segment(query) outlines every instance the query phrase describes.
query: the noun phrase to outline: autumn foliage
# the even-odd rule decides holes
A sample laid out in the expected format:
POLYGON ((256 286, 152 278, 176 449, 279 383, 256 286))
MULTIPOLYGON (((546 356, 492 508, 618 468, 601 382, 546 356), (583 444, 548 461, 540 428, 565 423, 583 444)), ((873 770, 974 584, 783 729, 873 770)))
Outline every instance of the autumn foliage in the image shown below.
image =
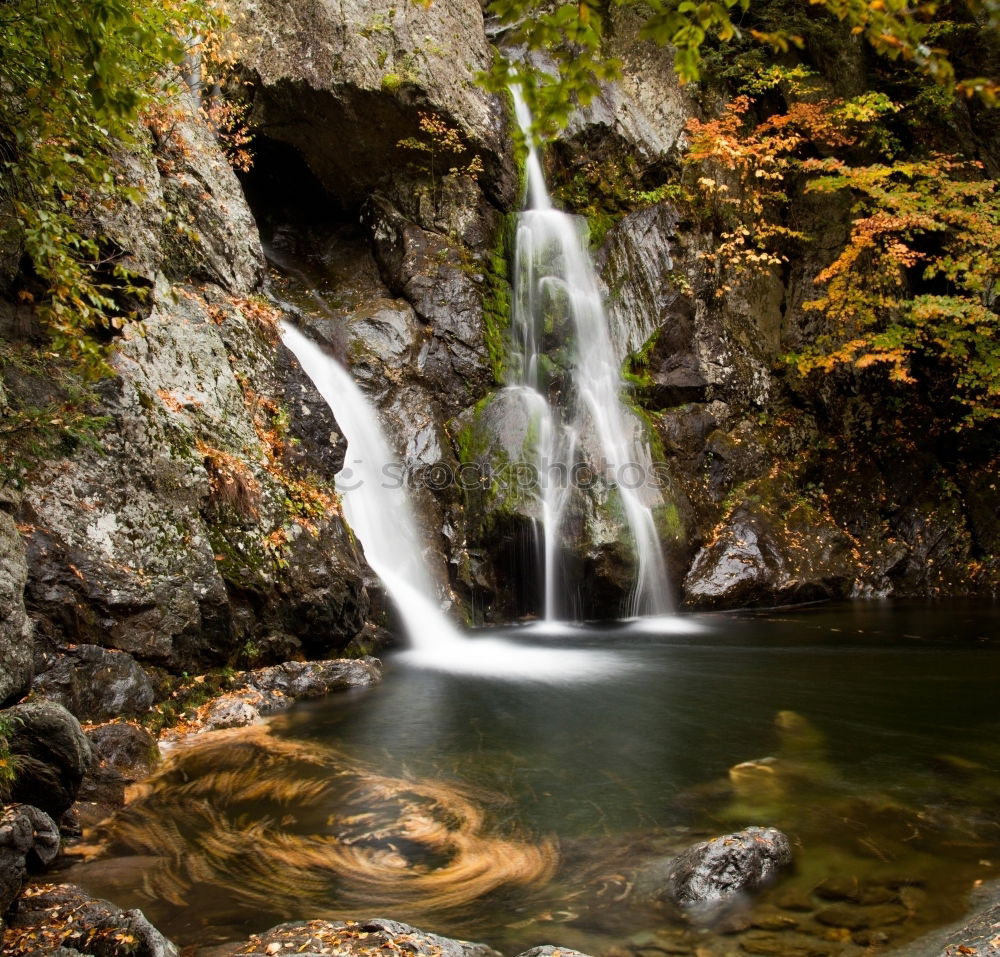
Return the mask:
POLYGON ((802 375, 846 366, 883 368, 891 380, 912 386, 930 377, 944 377, 951 383, 951 399, 961 406, 961 425, 1000 417, 1000 323, 996 307, 996 287, 1000 272, 1000 203, 995 182, 985 176, 980 163, 933 151, 918 158, 893 156, 891 150, 872 138, 879 119, 900 109, 883 94, 869 92, 852 100, 824 99, 799 86, 802 99, 793 99, 784 110, 759 118, 757 101, 748 95, 735 97, 716 120, 689 122, 691 144, 687 159, 701 174, 697 187, 718 216, 718 245, 712 255, 720 296, 755 274, 778 268, 802 252, 810 238, 786 225, 791 193, 839 194, 849 198, 851 219, 848 239, 837 255, 812 277, 817 293, 803 307, 824 317, 823 331, 811 344, 787 359, 802 375))

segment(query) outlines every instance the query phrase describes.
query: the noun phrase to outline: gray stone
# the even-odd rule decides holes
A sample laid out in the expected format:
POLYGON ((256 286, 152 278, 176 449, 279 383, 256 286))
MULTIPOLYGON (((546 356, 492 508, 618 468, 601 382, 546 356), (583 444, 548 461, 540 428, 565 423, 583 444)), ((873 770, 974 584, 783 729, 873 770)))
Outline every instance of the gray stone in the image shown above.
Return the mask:
POLYGON ((8 793, 12 801, 33 805, 58 819, 74 801, 84 775, 92 760, 90 746, 76 718, 61 705, 53 702, 39 701, 17 705, 3 712, 3 716, 11 728, 7 742, 18 771, 8 793))
POLYGON ((401 949, 418 957, 499 957, 498 953, 487 945, 448 938, 422 931, 407 924, 382 918, 354 922, 319 920, 284 923, 255 936, 247 943, 232 951, 250 957, 263 957, 271 953, 336 953, 349 957, 361 957, 381 947, 395 951, 401 949))
POLYGON ((24 881, 29 874, 47 866, 56 858, 60 848, 60 837, 57 825, 47 814, 30 805, 14 805, 0 810, 0 917, 7 913, 10 906, 19 893, 24 881))
POLYGON ((410 221, 394 205, 383 199, 374 198, 365 205, 362 216, 373 239, 375 255, 384 279, 393 293, 403 297, 412 305, 418 318, 429 327, 430 337, 424 344, 417 361, 420 376, 437 395, 447 414, 453 414, 479 397, 491 381, 483 312, 483 289, 465 267, 455 243, 410 221))
POLYGON ((799 526, 784 512, 779 521, 752 504, 746 502, 734 510, 716 531, 714 539, 698 552, 684 581, 685 602, 695 607, 736 607, 741 605, 789 603, 848 595, 854 577, 850 541, 844 532, 817 514, 802 520, 807 523, 799 526))
POLYGON ((33 691, 40 697, 55 701, 63 705, 81 721, 98 722, 120 717, 139 717, 148 712, 154 701, 154 691, 147 675, 131 656, 125 652, 109 651, 94 645, 78 645, 64 653, 51 668, 37 676, 33 684, 33 691))
POLYGON ((781 832, 773 828, 750 827, 741 831, 717 837, 689 848, 670 863, 666 882, 661 892, 662 897, 682 905, 711 905, 726 902, 742 894, 754 892, 774 879, 781 868, 792 862, 792 852, 788 838, 781 832))
POLYGON ((286 662, 280 665, 248 672, 245 678, 247 686, 266 695, 279 695, 292 700, 324 696, 334 691, 367 687, 380 681, 382 674, 381 663, 376 658, 367 657, 359 659, 304 662, 286 662))
POLYGON ((20 517, 32 527, 27 544, 32 570, 27 590, 29 606, 53 639, 98 644, 178 671, 226 663, 246 641, 279 631, 301 640, 313 655, 345 646, 362 627, 367 604, 356 552, 334 507, 310 516, 309 528, 294 520, 288 505, 299 493, 288 484, 298 480, 330 489, 339 457, 295 451, 292 441, 272 448, 265 439, 282 428, 311 438, 308 444, 325 449, 336 426, 325 404, 289 357, 267 338, 271 333, 213 289, 204 289, 202 298, 188 293, 160 294, 140 334, 129 334, 114 359, 118 377, 103 386, 104 410, 115 419, 99 450, 83 447, 67 458, 44 465, 21 505, 20 517), (297 398, 285 408, 281 402, 294 387, 297 398))
MULTIPOLYGON (((515 957, 588 957, 588 955, 574 949, 549 945, 543 945, 534 947, 520 953, 515 957)), ((652 950, 653 953, 662 952, 660 949, 654 946, 652 950)))
POLYGON ((119 177, 136 192, 137 200, 97 207, 101 231, 121 250, 123 264, 152 283, 161 274, 175 280, 195 279, 217 284, 238 295, 256 290, 264 277, 264 261, 256 227, 239 183, 193 98, 182 95, 176 102, 179 109, 168 130, 157 133, 139 129, 140 141, 148 148, 117 157, 119 177))
POLYGON ((19 697, 27 691, 33 675, 33 652, 32 629, 26 615, 23 596, 28 573, 23 542, 11 516, 0 508, 0 705, 19 697))
POLYGON ((461 133, 485 163, 483 182, 494 192, 511 195, 514 181, 507 155, 506 126, 498 101, 475 83, 476 72, 487 69, 491 59, 478 0, 437 0, 433 4, 401 5, 391 0, 347 0, 334 6, 318 0, 307 0, 292 7, 276 0, 241 0, 235 6, 234 27, 241 40, 241 61, 256 79, 254 115, 271 136, 296 148, 328 191, 349 206, 358 204, 376 187, 405 171, 415 155, 396 146, 401 139, 418 135, 418 110, 437 114, 461 133))

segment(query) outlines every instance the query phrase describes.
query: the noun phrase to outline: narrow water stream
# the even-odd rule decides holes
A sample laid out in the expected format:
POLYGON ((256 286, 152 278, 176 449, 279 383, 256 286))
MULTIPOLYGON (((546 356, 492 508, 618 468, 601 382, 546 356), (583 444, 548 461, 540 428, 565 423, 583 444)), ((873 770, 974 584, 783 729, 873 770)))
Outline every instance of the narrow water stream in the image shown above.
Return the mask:
POLYGON ((76 868, 70 878, 125 905, 137 905, 181 944, 236 939, 285 919, 387 915, 438 932, 488 941, 507 954, 544 941, 599 955, 856 954, 912 940, 926 929, 961 917, 975 883, 1000 876, 1000 728, 995 691, 1000 673, 1000 631, 994 606, 859 603, 770 613, 682 616, 661 629, 652 622, 476 635, 469 642, 496 639, 533 651, 569 649, 602 665, 583 682, 545 674, 516 681, 422 667, 403 657, 388 659, 385 683, 370 691, 297 707, 265 728, 219 733, 178 754, 138 800, 104 830, 105 858, 76 868), (795 867, 721 926, 696 928, 655 898, 665 860, 694 841, 754 824, 780 826, 794 843, 795 867))

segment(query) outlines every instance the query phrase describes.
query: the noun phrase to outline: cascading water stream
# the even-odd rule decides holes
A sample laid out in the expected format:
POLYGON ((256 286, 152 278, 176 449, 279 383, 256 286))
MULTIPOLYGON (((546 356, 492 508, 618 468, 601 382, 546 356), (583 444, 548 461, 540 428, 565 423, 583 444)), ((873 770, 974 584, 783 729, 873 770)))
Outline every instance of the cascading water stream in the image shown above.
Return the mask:
POLYGON ((378 415, 346 369, 293 326, 282 323, 282 337, 337 418, 347 442, 350 456, 349 465, 337 476, 336 485, 342 499, 345 516, 363 546, 367 561, 393 598, 413 646, 418 649, 461 640, 461 636, 434 600, 434 586, 426 568, 421 540, 405 485, 391 476, 391 466, 398 461, 383 434, 378 415))
POLYGON ((624 611, 628 615, 662 615, 671 612, 667 571, 650 504, 659 496, 649 485, 653 463, 639 423, 619 398, 625 385, 619 373, 603 301, 587 246, 586 233, 579 228, 577 219, 554 209, 544 179, 540 159, 531 136, 532 117, 518 89, 513 90, 516 117, 528 143, 526 209, 520 214, 516 238, 512 322, 514 345, 512 388, 525 391, 527 407, 538 425, 536 451, 540 487, 538 495, 543 523, 545 616, 548 621, 558 617, 561 586, 557 567, 563 540, 563 514, 569 499, 569 484, 556 481, 553 476, 569 474, 587 428, 596 440, 602 460, 597 471, 610 476, 618 494, 635 551, 637 565, 635 586, 624 611), (560 310, 570 319, 575 340, 569 377, 574 404, 559 416, 549 403, 542 374, 543 339, 547 311, 560 310))
POLYGON ((345 516, 362 546, 369 565, 376 572, 399 614, 413 649, 402 656, 415 664, 453 672, 486 675, 490 677, 550 681, 598 679, 623 668, 613 655, 599 651, 534 648, 491 637, 468 638, 459 631, 441 609, 425 560, 425 552, 406 485, 398 480, 398 459, 386 438, 377 411, 352 378, 348 370, 294 326, 284 321, 281 325, 281 336, 334 414, 348 444, 348 464, 337 477, 336 485, 342 499, 345 516))

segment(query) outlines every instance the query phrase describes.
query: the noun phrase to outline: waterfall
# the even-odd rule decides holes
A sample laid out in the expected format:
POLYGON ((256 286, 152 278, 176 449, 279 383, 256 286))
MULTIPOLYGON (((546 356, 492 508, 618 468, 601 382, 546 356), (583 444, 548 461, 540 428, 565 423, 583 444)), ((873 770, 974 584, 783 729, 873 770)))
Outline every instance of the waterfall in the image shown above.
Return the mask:
POLYGON ((579 218, 554 210, 531 131, 531 116, 518 88, 513 89, 516 118, 528 142, 526 207, 519 217, 516 237, 512 313, 511 389, 519 390, 538 427, 536 449, 539 483, 538 497, 543 528, 545 616, 549 621, 559 617, 561 589, 559 562, 564 540, 564 514, 573 483, 556 480, 571 473, 591 438, 601 459, 589 463, 596 473, 605 475, 617 492, 636 557, 636 582, 624 611, 627 616, 667 614, 671 609, 666 567, 651 508, 660 498, 651 484, 652 460, 642 425, 620 399, 624 388, 596 275, 587 246, 587 233, 579 218), (545 322, 568 318, 574 341, 568 371, 570 386, 564 409, 551 407, 543 367, 545 322))
POLYGON ((441 610, 424 558, 425 553, 405 481, 399 478, 399 462, 386 437, 375 408, 342 365, 293 325, 282 321, 281 336, 335 416, 348 444, 345 466, 335 479, 346 519, 359 540, 369 565, 377 574, 399 614, 412 649, 400 657, 419 666, 506 679, 546 681, 596 680, 612 672, 621 672, 624 666, 609 653, 585 650, 535 648, 492 637, 467 638, 441 610))
POLYGON ((376 411, 347 370, 295 327, 283 322, 281 336, 334 414, 348 444, 348 458, 335 483, 342 500, 345 517, 364 549, 369 566, 378 575, 397 608, 411 642, 415 648, 429 648, 442 641, 459 641, 462 637, 436 603, 434 586, 424 560, 424 550, 404 480, 399 477, 398 457, 389 447, 376 411))

